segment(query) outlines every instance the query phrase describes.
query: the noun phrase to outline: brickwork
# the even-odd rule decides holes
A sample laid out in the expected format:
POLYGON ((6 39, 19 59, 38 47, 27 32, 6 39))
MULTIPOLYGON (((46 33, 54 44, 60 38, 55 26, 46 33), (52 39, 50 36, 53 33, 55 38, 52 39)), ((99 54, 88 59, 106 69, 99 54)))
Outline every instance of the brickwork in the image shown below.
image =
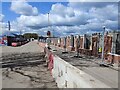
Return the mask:
POLYGON ((85 48, 83 46, 83 37, 81 37, 80 40, 80 49, 81 49, 85 48))
POLYGON ((60 46, 62 48, 64 48, 64 38, 62 36, 60 46))
POLYGON ((66 47, 68 51, 71 51, 71 41, 70 36, 67 36, 66 43, 66 47))
POLYGON ((96 36, 92 37, 92 55, 98 57, 98 38, 99 37, 96 36))
POLYGON ((61 39, 62 38, 57 38, 57 43, 58 41, 57 46, 60 47, 61 39))
MULTIPOLYGON (((93 34, 92 37, 88 37, 80 36, 81 37, 77 36, 73 36, 73 35, 65 37, 54 39, 53 41, 55 46, 60 46, 58 47, 64 48, 65 45, 67 50, 68 51, 74 51, 78 52, 82 54, 88 55, 90 56, 101 57, 102 51, 100 54, 99 52, 99 48, 102 47, 102 40, 103 42, 102 37, 102 35, 95 33, 97 34, 93 34), (89 39, 89 41, 91 45, 87 46, 88 44, 88 42, 86 41, 86 37, 88 41, 89 39), (65 43, 65 39, 66 37, 66 46, 65 43), (59 39, 59 44, 58 42, 59 39)), ((108 60, 108 62, 111 62, 113 58, 115 63, 116 63, 120 62, 120 56, 114 56, 114 58, 110 55, 107 54, 112 52, 112 45, 113 35, 109 34, 106 34, 104 38, 104 56, 105 60, 108 60)))
POLYGON ((56 38, 54 38, 54 44, 56 47, 58 43, 58 39, 56 38))
POLYGON ((74 40, 75 51, 77 51, 78 47, 78 37, 76 36, 75 35, 74 40))
POLYGON ((105 36, 104 43, 104 55, 105 53, 104 57, 107 58, 107 54, 111 52, 112 42, 112 37, 110 36, 105 36))
POLYGON ((92 55, 92 50, 86 49, 79 49, 79 52, 82 54, 90 56, 92 55))
POLYGON ((112 62, 115 63, 119 63, 120 65, 120 55, 110 54, 108 54, 107 58, 107 62, 112 63, 112 62))

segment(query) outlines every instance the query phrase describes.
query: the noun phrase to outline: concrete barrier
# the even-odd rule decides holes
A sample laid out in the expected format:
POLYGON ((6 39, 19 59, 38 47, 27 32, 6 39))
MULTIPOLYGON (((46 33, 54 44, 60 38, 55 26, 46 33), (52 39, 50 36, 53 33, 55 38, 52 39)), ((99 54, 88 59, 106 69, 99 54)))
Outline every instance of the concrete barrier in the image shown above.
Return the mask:
POLYGON ((54 78, 58 86, 58 88, 111 88, 102 82, 98 80, 84 72, 73 66, 59 57, 55 55, 54 58, 54 67, 52 71, 53 78, 54 78))
POLYGON ((2 68, 0 68, 0 90, 2 90, 2 68))
MULTIPOLYGON (((108 86, 102 82, 93 77, 79 69, 73 66, 56 55, 55 54, 54 56, 52 52, 47 49, 46 48, 47 52, 46 50, 47 53, 46 53, 48 61, 51 61, 49 57, 50 57, 50 54, 52 54, 53 56, 53 68, 51 73, 57 84, 58 88, 112 88, 108 86)), ((38 44, 42 47, 45 47, 45 43, 40 43, 38 44)), ((50 70, 51 72, 51 69, 50 70)))

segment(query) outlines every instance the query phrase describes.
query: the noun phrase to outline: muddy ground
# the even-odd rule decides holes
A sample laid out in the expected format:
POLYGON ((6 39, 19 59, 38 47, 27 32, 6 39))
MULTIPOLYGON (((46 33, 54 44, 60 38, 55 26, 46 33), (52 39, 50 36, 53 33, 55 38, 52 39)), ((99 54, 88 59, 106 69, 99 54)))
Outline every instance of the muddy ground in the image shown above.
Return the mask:
POLYGON ((100 58, 95 58, 97 57, 83 55, 79 54, 79 57, 75 55, 78 55, 74 52, 63 53, 60 51, 54 53, 64 60, 77 68, 83 71, 91 76, 104 83, 112 88, 118 88, 118 70, 111 68, 110 67, 105 65, 106 66, 102 65, 104 66, 100 66, 101 60, 100 58))
POLYGON ((42 52, 43 50, 42 48, 38 46, 37 42, 31 42, 21 47, 4 47, 2 51, 3 51, 2 54, 0 62, 2 63, 2 88, 57 88, 57 85, 51 75, 50 72, 46 66, 44 58, 44 53, 42 52), (12 51, 5 51, 3 50, 7 50, 8 49, 12 51), (19 52, 19 49, 20 51, 22 47, 22 51, 19 52))

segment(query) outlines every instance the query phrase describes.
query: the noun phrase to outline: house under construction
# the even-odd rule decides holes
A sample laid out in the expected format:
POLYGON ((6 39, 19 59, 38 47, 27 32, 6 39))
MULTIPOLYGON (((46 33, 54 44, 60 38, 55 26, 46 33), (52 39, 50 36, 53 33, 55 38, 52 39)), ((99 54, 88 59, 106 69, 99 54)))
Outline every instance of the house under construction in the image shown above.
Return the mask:
MULTIPOLYGON (((95 33, 91 35, 88 35, 86 34, 82 36, 78 35, 75 36, 73 35, 68 36, 59 38, 53 38, 51 43, 56 46, 66 49, 68 51, 75 51, 81 54, 92 56, 98 57, 101 58, 102 54, 102 46, 103 36, 99 33, 95 33)), ((108 61, 108 62, 119 63, 120 63, 120 32, 116 32, 115 31, 111 32, 107 33, 109 32, 107 32, 104 37, 104 59, 108 61)))

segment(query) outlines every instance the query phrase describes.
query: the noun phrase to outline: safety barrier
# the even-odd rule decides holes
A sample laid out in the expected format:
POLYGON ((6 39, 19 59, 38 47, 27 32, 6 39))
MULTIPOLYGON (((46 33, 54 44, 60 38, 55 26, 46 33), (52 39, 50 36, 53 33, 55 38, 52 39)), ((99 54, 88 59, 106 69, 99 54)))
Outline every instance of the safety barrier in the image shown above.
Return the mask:
POLYGON ((78 69, 62 59, 55 55, 54 58, 54 65, 52 71, 53 78, 54 78, 59 88, 111 88, 102 82, 98 80, 84 72, 78 69))
MULTIPOLYGON (((50 70, 51 74, 55 80, 57 84, 58 88, 111 88, 108 86, 102 82, 96 79, 88 74, 73 66, 56 55, 53 54, 52 51, 51 51, 46 48, 45 50, 48 63, 48 69, 50 70)), ((39 45, 44 47, 45 45, 46 44, 39 43, 41 44, 39 45)))

